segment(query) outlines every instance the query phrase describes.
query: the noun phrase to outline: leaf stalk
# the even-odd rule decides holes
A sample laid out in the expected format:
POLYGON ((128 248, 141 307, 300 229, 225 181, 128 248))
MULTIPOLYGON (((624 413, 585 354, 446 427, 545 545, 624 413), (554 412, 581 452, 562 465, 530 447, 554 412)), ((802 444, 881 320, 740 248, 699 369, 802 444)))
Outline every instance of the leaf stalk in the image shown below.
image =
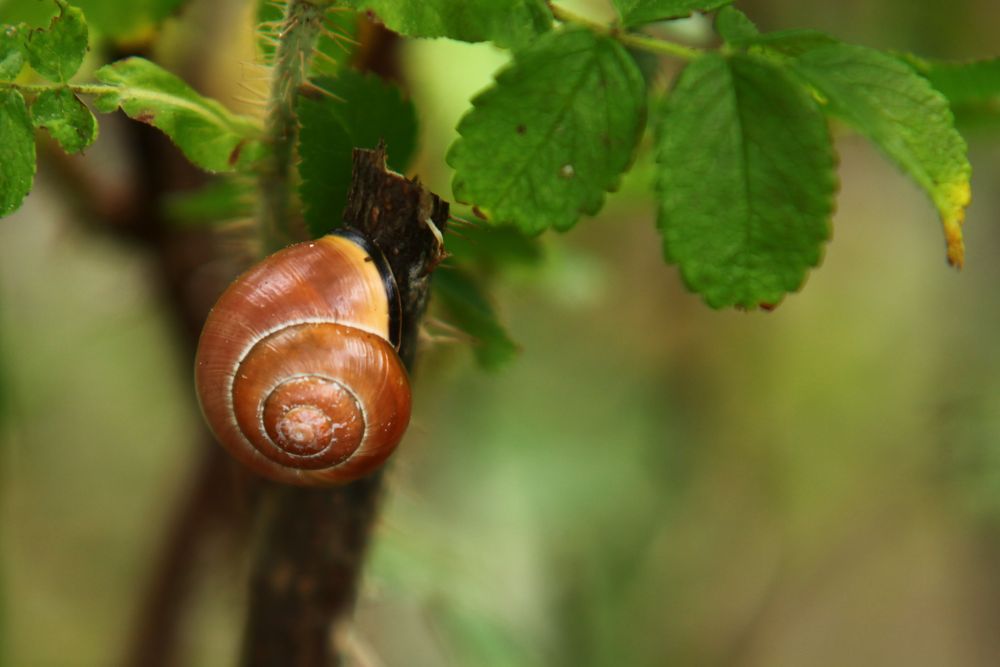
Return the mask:
POLYGON ((595 22, 576 14, 556 5, 550 3, 549 6, 555 18, 560 22, 578 25, 598 33, 610 36, 625 45, 637 49, 656 54, 674 57, 689 61, 698 58, 705 52, 701 49, 687 46, 666 40, 630 32, 619 26, 611 26, 595 22))

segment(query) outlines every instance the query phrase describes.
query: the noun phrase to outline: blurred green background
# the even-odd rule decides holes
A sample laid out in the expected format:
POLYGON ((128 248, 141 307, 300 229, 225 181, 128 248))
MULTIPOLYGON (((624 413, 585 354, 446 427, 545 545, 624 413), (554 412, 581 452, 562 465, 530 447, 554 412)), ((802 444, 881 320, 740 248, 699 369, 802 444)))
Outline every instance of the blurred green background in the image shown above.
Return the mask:
MULTIPOLYGON (((352 664, 397 666, 688 666, 997 665, 1000 654, 1000 323, 1000 188, 1000 131, 968 133, 974 173, 964 272, 947 269, 941 230, 930 202, 867 143, 850 135, 838 139, 842 188, 826 257, 802 290, 771 313, 713 312, 682 290, 676 270, 661 261, 646 154, 601 215, 565 235, 544 236, 545 263, 507 270, 494 297, 522 353, 509 368, 493 375, 477 370, 464 346, 429 340, 417 371, 413 425, 391 467, 389 487, 354 631, 352 664)), ((150 260, 74 221, 59 185, 43 170, 24 209, 0 223, 0 665, 105 666, 118 660, 172 507, 186 487, 196 453, 190 366, 150 285, 150 260)), ((868 45, 954 58, 995 55, 1000 6, 991 0, 854 0, 842 2, 761 0, 736 3, 764 28, 813 27, 868 45)), ((413 171, 446 197, 450 192, 443 156, 470 96, 485 85, 506 56, 492 47, 437 40, 407 43, 402 59, 422 125, 422 153, 413 171)), ((232 665, 239 642, 247 564, 222 547, 207 551, 185 627, 183 665, 232 665)), ((240 34, 249 25, 219 31, 238 46, 218 50, 211 64, 220 100, 238 95, 240 34)), ((204 34, 204 0, 169 21, 170 35, 204 34)), ((106 122, 94 151, 121 170, 113 127, 106 122)), ((604 3, 566 3, 594 17, 608 15, 604 3)))

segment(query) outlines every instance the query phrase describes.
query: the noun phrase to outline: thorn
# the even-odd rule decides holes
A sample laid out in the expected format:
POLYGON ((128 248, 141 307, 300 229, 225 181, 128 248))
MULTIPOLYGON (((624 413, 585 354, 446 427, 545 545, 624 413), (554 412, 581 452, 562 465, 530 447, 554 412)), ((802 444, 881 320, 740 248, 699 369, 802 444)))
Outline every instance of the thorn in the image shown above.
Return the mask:
POLYGON ((354 46, 360 46, 360 42, 354 39, 345 33, 340 32, 321 27, 320 29, 322 34, 331 40, 339 44, 345 42, 354 46))
POLYGON ((251 94, 260 96, 260 101, 266 101, 266 93, 258 89, 251 86, 247 83, 243 81, 237 81, 237 85, 243 89, 251 94))
POLYGON ((434 222, 429 216, 424 221, 435 238, 440 248, 444 248, 444 239, 442 234, 440 230, 434 222))
POLYGON ((437 333, 429 331, 425 322, 418 332, 421 344, 437 345, 441 344, 448 345, 475 345, 477 341, 465 335, 450 335, 443 333, 437 333))
POLYGON ((482 225, 460 217, 453 214, 449 213, 449 221, 453 222, 459 225, 470 227, 481 227, 482 225))
POLYGON ((240 63, 242 71, 241 72, 241 78, 250 81, 263 81, 270 80, 273 73, 273 68, 245 61, 241 61, 240 63), (248 75, 245 69, 249 66, 253 66, 264 71, 259 75, 248 75))
POLYGON ((314 55, 320 58, 324 59, 329 63, 335 66, 339 67, 340 63, 336 59, 320 50, 314 51, 314 55))
POLYGON ((267 102, 259 99, 251 99, 239 96, 232 96, 233 100, 246 104, 259 108, 267 108, 267 102))
POLYGON ((471 238, 455 229, 454 226, 451 226, 446 229, 446 234, 469 242, 470 243, 475 244, 479 242, 478 239, 471 238))
POLYGON ((282 40, 286 36, 288 32, 294 28, 299 25, 299 21, 298 17, 294 17, 287 25, 282 25, 282 29, 279 36, 282 40))
POLYGON ((273 73, 274 66, 265 64, 252 61, 240 61, 240 65, 244 67, 244 68, 249 67, 255 68, 261 70, 269 76, 273 73))
POLYGON ((436 334, 425 331, 423 338, 426 343, 432 345, 459 345, 474 344, 477 342, 473 339, 468 339, 440 334, 436 334))
POLYGON ((424 321, 425 327, 435 327, 447 332, 458 338, 470 341, 476 340, 475 337, 451 323, 433 316, 427 316, 424 321))
POLYGON ((317 85, 306 78, 300 85, 300 92, 313 93, 319 93, 339 102, 344 102, 345 100, 324 88, 317 85))
MULTIPOLYGON (((351 53, 349 46, 339 41, 332 40, 335 46, 344 54, 349 56, 351 53)), ((318 49, 317 52, 321 52, 318 49)))

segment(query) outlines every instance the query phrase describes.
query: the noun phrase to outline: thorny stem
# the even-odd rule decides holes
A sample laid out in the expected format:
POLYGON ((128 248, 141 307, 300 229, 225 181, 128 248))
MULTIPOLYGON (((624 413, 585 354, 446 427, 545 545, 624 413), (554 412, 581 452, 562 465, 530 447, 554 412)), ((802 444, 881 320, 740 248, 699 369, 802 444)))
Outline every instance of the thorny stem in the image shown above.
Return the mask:
POLYGON ((690 47, 661 39, 628 32, 617 26, 610 26, 598 23, 550 3, 549 6, 555 18, 561 22, 579 25, 595 32, 607 35, 628 46, 652 53, 671 56, 687 60, 694 60, 701 56, 705 51, 694 47, 690 47))
POLYGON ((258 225, 264 252, 271 252, 288 244, 293 238, 288 224, 291 177, 297 132, 295 105, 298 90, 306 78, 306 71, 313 52, 313 47, 320 32, 328 3, 321 0, 289 0, 281 26, 275 55, 273 76, 265 132, 265 143, 271 150, 260 166, 259 179, 261 199, 258 211, 258 225))

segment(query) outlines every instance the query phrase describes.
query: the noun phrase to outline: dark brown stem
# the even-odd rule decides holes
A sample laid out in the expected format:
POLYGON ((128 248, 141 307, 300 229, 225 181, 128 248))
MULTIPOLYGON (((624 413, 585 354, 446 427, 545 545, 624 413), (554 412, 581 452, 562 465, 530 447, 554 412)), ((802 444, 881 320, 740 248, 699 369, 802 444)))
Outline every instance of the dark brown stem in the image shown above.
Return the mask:
MULTIPOLYGON (((160 204, 165 194, 196 184, 203 176, 189 165, 165 137, 151 127, 120 118, 106 119, 104 128, 119 122, 131 166, 129 180, 112 182, 95 176, 98 172, 83 156, 68 156, 44 142, 40 155, 48 175, 56 180, 86 224, 148 255, 156 288, 174 323, 185 369, 192 359, 200 328, 212 300, 225 283, 213 278, 192 279, 215 253, 207 231, 173 228, 162 216, 160 204)), ((246 532, 249 502, 252 491, 245 473, 216 445, 206 428, 192 435, 196 455, 189 485, 169 514, 163 543, 150 567, 149 578, 130 618, 133 626, 119 663, 127 667, 157 667, 177 664, 176 652, 186 603, 208 540, 224 537, 233 542, 233 552, 246 532)))
MULTIPOLYGON (((326 667, 342 664, 337 638, 355 603, 366 549, 374 526, 383 478, 378 473, 354 482, 329 489, 294 488, 267 483, 265 487, 267 521, 252 575, 249 612, 241 664, 247 667, 326 667)), ((403 322, 400 355, 409 370, 416 355, 417 328, 428 301, 430 274, 444 254, 433 225, 443 232, 448 216, 448 204, 416 183, 386 169, 384 147, 374 151, 355 149, 353 183, 344 217, 345 225, 363 233, 383 251, 396 278, 402 300, 403 322)))
POLYGON ((236 484, 219 484, 224 480, 236 481, 231 459, 215 444, 211 435, 206 434, 199 448, 199 460, 195 477, 181 494, 153 566, 140 611, 135 616, 134 640, 128 645, 123 664, 129 667, 156 667, 176 664, 177 643, 186 606, 198 572, 194 566, 201 558, 208 535, 229 534, 233 527, 226 524, 240 513, 234 506, 232 489, 236 484))
MULTIPOLYGON (((177 664, 178 639, 182 629, 183 613, 208 541, 224 536, 238 542, 247 521, 241 521, 240 501, 247 498, 240 490, 247 477, 214 443, 211 435, 204 429, 192 435, 197 455, 188 492, 179 495, 169 517, 167 530, 132 620, 134 627, 121 662, 128 667, 157 667, 177 664)), ((129 240, 150 253, 158 289, 172 314, 183 352, 184 368, 189 368, 203 320, 214 295, 223 287, 214 279, 193 279, 212 257, 214 249, 207 231, 174 229, 162 216, 161 203, 164 196, 202 178, 177 152, 167 139, 151 127, 128 121, 124 127, 135 166, 130 198, 100 197, 91 201, 97 211, 101 201, 110 202, 101 220, 117 237, 129 240)))

